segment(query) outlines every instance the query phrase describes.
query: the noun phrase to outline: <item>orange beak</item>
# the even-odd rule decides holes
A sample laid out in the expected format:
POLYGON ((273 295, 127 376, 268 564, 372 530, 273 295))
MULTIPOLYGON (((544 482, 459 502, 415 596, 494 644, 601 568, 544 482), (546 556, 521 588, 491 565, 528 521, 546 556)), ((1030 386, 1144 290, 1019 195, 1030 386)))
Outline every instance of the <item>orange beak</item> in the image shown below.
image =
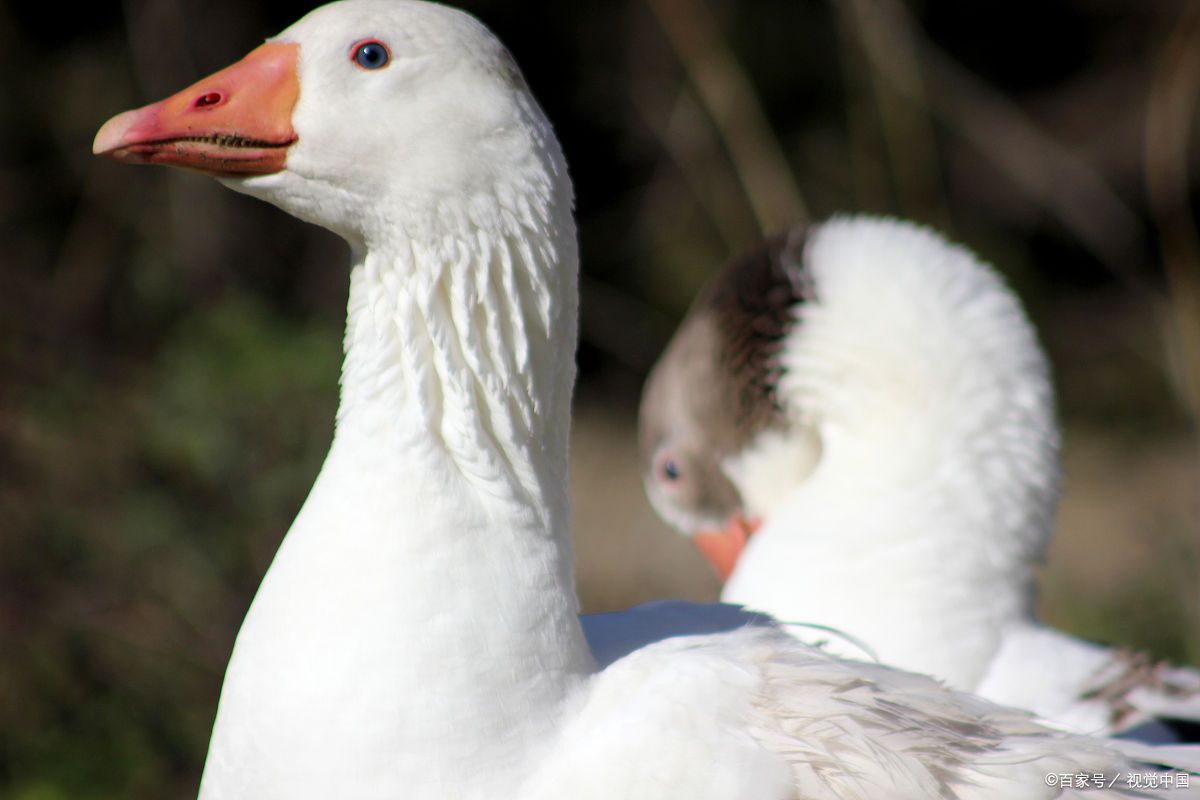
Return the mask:
POLYGON ((740 514, 734 514, 724 531, 701 531, 693 535, 692 539, 695 546, 714 568, 722 582, 726 582, 734 570, 735 566, 751 535, 761 527, 761 520, 748 520, 740 514))
POLYGON ((174 165, 222 177, 268 174, 284 170, 289 146, 297 140, 290 119, 299 94, 298 61, 299 45, 292 43, 268 43, 259 47, 237 63, 160 102, 117 115, 104 124, 95 137, 92 152, 125 162, 174 165))

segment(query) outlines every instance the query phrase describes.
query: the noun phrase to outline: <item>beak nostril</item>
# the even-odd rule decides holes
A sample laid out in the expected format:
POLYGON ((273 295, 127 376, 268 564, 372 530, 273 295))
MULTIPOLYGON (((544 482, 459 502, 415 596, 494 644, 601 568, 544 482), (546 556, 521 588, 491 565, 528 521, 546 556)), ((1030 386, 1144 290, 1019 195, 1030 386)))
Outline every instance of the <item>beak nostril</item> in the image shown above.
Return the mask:
POLYGON ((224 98, 222 94, 218 92, 209 92, 202 95, 195 100, 193 106, 198 109, 214 106, 220 104, 224 98))

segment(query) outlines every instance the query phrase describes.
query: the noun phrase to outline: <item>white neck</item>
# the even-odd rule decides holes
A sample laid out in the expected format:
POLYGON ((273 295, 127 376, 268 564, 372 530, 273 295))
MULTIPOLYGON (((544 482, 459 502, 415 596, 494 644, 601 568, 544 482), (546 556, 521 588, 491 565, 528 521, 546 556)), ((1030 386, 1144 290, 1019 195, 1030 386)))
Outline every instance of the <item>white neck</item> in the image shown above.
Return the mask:
MULTIPOLYGON (((803 307, 784 354, 788 372, 781 388, 801 427, 815 432, 821 446, 813 473, 765 512, 767 524, 751 542, 722 598, 763 608, 784 619, 832 625, 867 642, 885 662, 928 672, 968 689, 981 677, 1007 625, 1032 613, 1033 569, 1050 535, 1058 486, 1057 435, 1046 362, 1016 300, 992 273, 967 253, 926 232, 895 223, 862 219, 827 223, 815 232, 804 257, 816 289, 816 301, 803 307)), ((783 471, 777 457, 758 469, 783 471)), ((797 436, 798 447, 811 449, 810 440, 797 436)))
POLYGON ((336 781, 353 774, 389 797, 472 797, 500 791, 555 726, 568 694, 594 667, 578 623, 568 522, 567 445, 576 320, 576 253, 568 199, 551 205, 534 226, 518 219, 501 234, 464 226, 464 234, 446 233, 431 243, 405 239, 356 256, 351 281, 341 405, 334 442, 317 482, 270 568, 240 633, 224 686, 201 795, 215 798, 237 786, 237 796, 307 798, 338 796, 336 781))
POLYGON ((406 240, 383 253, 370 252, 357 260, 352 272, 338 428, 339 436, 360 435, 410 461, 414 450, 453 464, 462 490, 485 497, 495 513, 538 516, 537 524, 568 546, 566 476, 577 300, 574 280, 563 280, 560 259, 575 260, 573 241, 555 242, 541 232, 519 229, 507 234, 486 235, 478 231, 443 236, 433 245, 406 240))

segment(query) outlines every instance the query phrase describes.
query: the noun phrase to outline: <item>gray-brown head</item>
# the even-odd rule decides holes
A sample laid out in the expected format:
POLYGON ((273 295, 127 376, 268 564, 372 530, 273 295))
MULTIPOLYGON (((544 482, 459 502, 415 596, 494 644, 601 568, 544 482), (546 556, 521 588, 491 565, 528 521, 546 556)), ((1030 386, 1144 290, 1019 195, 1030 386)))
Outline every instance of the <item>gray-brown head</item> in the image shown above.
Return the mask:
POLYGON ((795 318, 795 305, 810 295, 799 266, 805 231, 799 226, 787 234, 770 237, 729 262, 700 295, 646 381, 641 402, 639 432, 645 486, 651 502, 662 517, 685 534, 690 535, 724 578, 730 570, 746 534, 743 498, 722 466, 768 429, 785 427, 787 420, 775 391, 780 371, 778 354, 795 318))

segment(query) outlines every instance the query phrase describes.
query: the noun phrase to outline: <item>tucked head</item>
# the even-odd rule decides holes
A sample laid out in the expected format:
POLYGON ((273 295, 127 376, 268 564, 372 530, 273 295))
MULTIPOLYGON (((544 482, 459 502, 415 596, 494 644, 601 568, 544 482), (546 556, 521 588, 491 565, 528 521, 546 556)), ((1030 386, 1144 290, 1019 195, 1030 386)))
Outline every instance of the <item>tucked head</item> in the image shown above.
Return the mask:
POLYGON ((757 509, 748 508, 745 493, 739 489, 740 467, 753 445, 783 432, 789 424, 775 392, 780 370, 778 354, 793 323, 795 305, 804 299, 806 290, 798 266, 805 231, 799 227, 786 236, 771 237, 729 263, 699 297, 646 382, 641 403, 639 429, 644 481, 651 502, 664 519, 694 540, 722 577, 728 576, 755 522, 748 521, 757 509))
POLYGON ((555 140, 510 56, 494 36, 470 15, 444 6, 412 0, 343 0, 317 9, 236 64, 159 103, 114 117, 97 134, 94 151, 120 160, 187 167, 221 178, 232 188, 258 196, 299 217, 331 229, 355 243, 386 236, 398 220, 411 234, 452 224, 501 225, 494 198, 521 191, 512 182, 545 182, 565 173, 555 140))

